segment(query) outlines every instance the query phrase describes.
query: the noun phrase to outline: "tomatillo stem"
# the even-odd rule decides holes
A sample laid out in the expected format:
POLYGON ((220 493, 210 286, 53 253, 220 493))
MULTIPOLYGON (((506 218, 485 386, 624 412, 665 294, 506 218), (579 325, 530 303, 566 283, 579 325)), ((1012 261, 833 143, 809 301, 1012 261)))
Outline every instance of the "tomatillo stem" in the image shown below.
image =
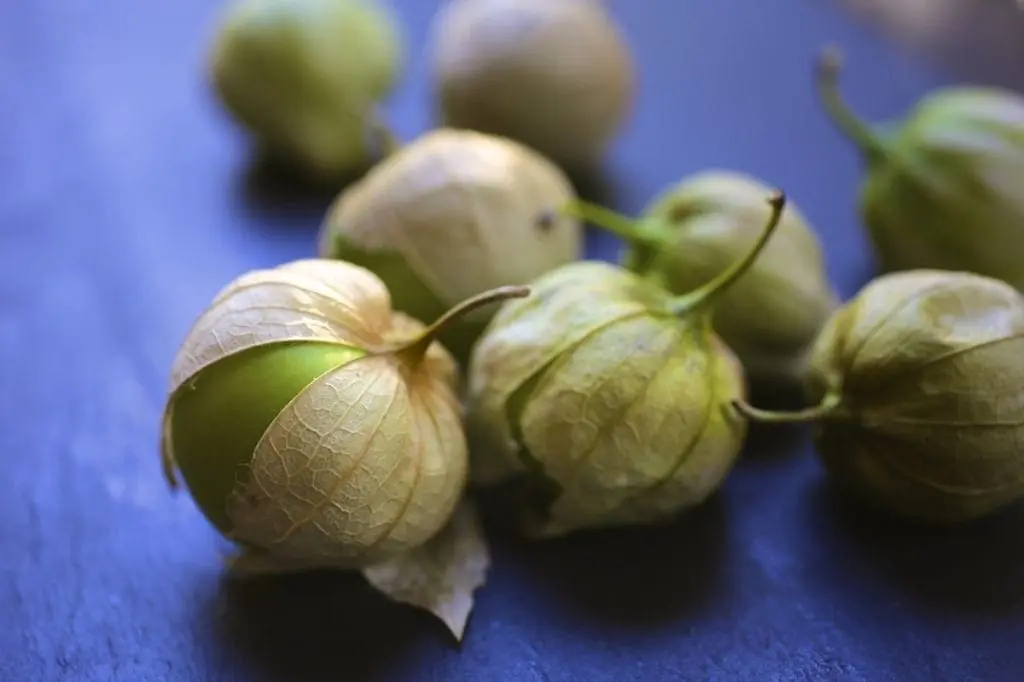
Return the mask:
POLYGON ((572 200, 558 209, 559 213, 594 225, 619 237, 631 245, 650 248, 656 248, 659 244, 657 238, 645 232, 642 227, 644 223, 643 219, 637 220, 615 211, 583 200, 572 200))
POLYGON ((826 112, 841 132, 853 141, 870 161, 886 155, 885 148, 872 128, 852 112, 839 93, 838 80, 843 61, 842 54, 836 47, 827 47, 820 55, 816 71, 816 81, 818 92, 826 112))
POLYGON ((752 406, 744 400, 736 400, 732 401, 733 408, 748 420, 770 423, 800 423, 817 421, 830 415, 838 408, 841 402, 841 395, 836 392, 828 392, 819 404, 805 409, 793 411, 777 411, 763 410, 752 406))
POLYGON ((707 283, 688 293, 674 299, 671 305, 672 311, 677 315, 685 313, 691 314, 709 310, 716 300, 732 286, 754 263, 774 233, 780 222, 786 203, 786 198, 783 192, 777 191, 768 199, 772 212, 769 221, 758 240, 745 256, 739 259, 707 283))
POLYGON ((512 298, 522 298, 528 296, 531 292, 530 287, 509 285, 486 291, 467 299, 456 305, 445 313, 431 324, 416 338, 392 352, 411 366, 418 364, 425 355, 428 349, 438 335, 449 323, 473 310, 492 303, 512 298))

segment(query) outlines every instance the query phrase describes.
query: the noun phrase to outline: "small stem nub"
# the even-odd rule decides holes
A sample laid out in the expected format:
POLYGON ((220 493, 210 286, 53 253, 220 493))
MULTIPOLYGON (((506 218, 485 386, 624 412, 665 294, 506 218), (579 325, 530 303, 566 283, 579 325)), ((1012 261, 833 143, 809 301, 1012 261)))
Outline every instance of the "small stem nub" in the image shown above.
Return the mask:
POLYGON ((370 109, 368 116, 368 127, 370 135, 374 145, 380 152, 383 157, 389 157, 401 149, 402 145, 401 141, 388 124, 379 110, 375 107, 370 109))
POLYGON ((555 225, 558 217, 556 211, 546 210, 538 214, 536 218, 535 225, 539 231, 546 233, 551 231, 555 225))
POLYGON ((675 314, 692 313, 710 309, 719 296, 725 292, 753 265, 780 223, 786 202, 785 194, 777 189, 768 199, 771 210, 771 215, 768 223, 757 241, 747 254, 735 262, 711 280, 693 291, 675 298, 671 306, 675 314))
POLYGON ((836 46, 828 46, 822 52, 818 61, 815 78, 819 95, 827 114, 842 133, 852 140, 869 160, 875 160, 885 154, 884 146, 870 126, 855 115, 845 102, 839 92, 838 82, 843 63, 843 55, 836 46))
POLYGON ((594 225, 621 238, 632 246, 656 247, 658 245, 655 239, 645 234, 638 227, 638 221, 610 209, 582 200, 573 200, 559 208, 559 213, 594 225))
POLYGON ((430 346, 435 340, 439 333, 452 321, 478 308, 500 301, 513 298, 522 298, 527 296, 532 292, 528 286, 520 286, 510 285, 495 288, 481 293, 463 301, 453 307, 432 323, 420 334, 412 340, 400 346, 392 352, 410 366, 414 366, 422 360, 430 346))
POLYGON ((732 400, 732 407, 742 416, 752 421, 768 423, 798 423, 813 422, 829 416, 841 405, 841 395, 837 392, 828 392, 819 404, 801 410, 791 411, 772 411, 760 409, 752 406, 744 400, 732 400))

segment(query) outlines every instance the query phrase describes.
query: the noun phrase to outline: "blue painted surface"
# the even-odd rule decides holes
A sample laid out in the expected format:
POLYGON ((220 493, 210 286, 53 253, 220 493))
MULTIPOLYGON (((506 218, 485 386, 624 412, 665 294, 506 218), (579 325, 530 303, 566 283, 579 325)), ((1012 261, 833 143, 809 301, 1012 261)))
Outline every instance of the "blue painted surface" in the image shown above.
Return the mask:
MULTIPOLYGON (((909 530, 841 502, 826 486, 805 435, 757 435, 723 490, 705 508, 666 528, 580 536, 556 543, 530 546, 495 534, 490 582, 480 593, 464 645, 456 647, 432 618, 382 599, 352 577, 318 575, 241 588, 221 579, 217 539, 187 497, 168 494, 157 461, 158 418, 171 359, 188 326, 221 286, 244 270, 313 254, 313 234, 326 203, 248 181, 247 143, 215 107, 201 74, 203 51, 219 3, 188 0, 173 2, 41 0, 0 4, 0 515, 0 681, 438 681, 825 680, 883 682, 1020 680, 1024 675, 1024 515, 1019 508, 965 530, 943 533, 909 530)), ((747 170, 783 187, 811 218, 824 240, 832 277, 847 297, 871 275, 871 262, 855 215, 858 159, 822 116, 810 87, 811 61, 824 41, 838 41, 848 54, 845 91, 860 111, 873 117, 895 116, 943 77, 912 62, 831 8, 810 0, 611 2, 633 47, 643 83, 636 113, 608 161, 606 201, 633 212, 665 185, 708 164, 747 170)), ((416 135, 431 123, 422 49, 434 2, 397 1, 413 49, 404 87, 388 108, 399 135, 416 135)), ((614 240, 593 236, 590 255, 614 257, 614 240)))

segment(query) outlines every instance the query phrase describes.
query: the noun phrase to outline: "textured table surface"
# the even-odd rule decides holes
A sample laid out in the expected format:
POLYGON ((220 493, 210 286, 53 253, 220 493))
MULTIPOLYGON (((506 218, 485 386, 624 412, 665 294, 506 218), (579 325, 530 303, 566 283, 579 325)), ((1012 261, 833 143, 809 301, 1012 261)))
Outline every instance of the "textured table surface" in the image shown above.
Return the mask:
MULTIPOLYGON (((314 229, 329 198, 304 195, 251 170, 247 143, 213 105, 202 75, 203 53, 218 3, 208 0, 35 0, 0 3, 0 610, 0 681, 476 681, 787 680, 987 682, 1024 679, 1024 513, 1019 508, 959 532, 921 532, 877 518, 839 500, 825 484, 804 432, 757 434, 725 487, 705 508, 667 527, 627 533, 600 533, 537 546, 493 536, 494 564, 461 648, 430 617, 386 601, 349 576, 323 575, 239 587, 222 580, 215 536, 186 496, 169 495, 157 465, 158 418, 170 362, 188 326, 219 287, 244 270, 312 254, 314 229)), ((591 191, 622 210, 635 211, 656 191, 686 173, 711 165, 743 169, 785 188, 820 230, 833 280, 847 297, 869 278, 872 267, 855 212, 859 159, 826 121, 810 88, 811 62, 822 43, 836 40, 847 52, 846 93, 859 110, 872 118, 898 115, 925 91, 954 77, 895 48, 885 37, 830 4, 808 0, 638 0, 611 4, 637 55, 642 87, 635 114, 591 191)), ((424 63, 414 58, 388 111, 400 136, 413 136, 431 125, 424 63)), ((434 2, 410 0, 398 3, 415 56, 422 50, 434 2)), ((612 257, 614 241, 594 236, 590 255, 612 257)))

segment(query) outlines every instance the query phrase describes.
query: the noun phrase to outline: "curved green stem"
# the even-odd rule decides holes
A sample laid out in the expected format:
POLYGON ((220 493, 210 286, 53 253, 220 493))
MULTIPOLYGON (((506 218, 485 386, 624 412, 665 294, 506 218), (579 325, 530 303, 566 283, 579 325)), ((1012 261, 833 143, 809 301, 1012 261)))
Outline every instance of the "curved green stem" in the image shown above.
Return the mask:
POLYGON ((572 200, 558 210, 562 214, 594 225, 621 238, 629 248, 619 264, 623 267, 638 274, 644 274, 662 247, 662 241, 657 234, 656 230, 650 229, 651 225, 646 219, 633 219, 607 208, 581 200, 572 200))
POLYGON ((638 226, 639 221, 607 208, 582 200, 577 199, 569 202, 559 208, 559 212, 567 216, 590 223, 621 238, 632 245, 638 245, 654 247, 658 245, 655 238, 644 233, 638 226))
POLYGON ((816 73, 816 82, 819 96, 827 113, 839 130, 854 142, 865 156, 872 160, 882 157, 886 152, 885 147, 871 126, 856 116, 843 99, 839 91, 838 83, 843 61, 842 53, 834 45, 823 50, 818 61, 816 73))
POLYGON ((755 262, 777 228, 786 204, 786 198, 783 192, 777 191, 768 199, 772 212, 769 221, 761 235, 749 252, 711 280, 693 291, 675 298, 670 306, 673 313, 679 315, 685 313, 690 314, 710 310, 716 300, 732 286, 755 262))
POLYGON ((752 406, 744 400, 736 400, 732 401, 733 408, 748 420, 769 423, 800 423, 817 421, 834 413, 841 403, 841 395, 836 392, 828 392, 819 404, 805 409, 793 411, 775 411, 763 410, 752 406))
POLYGON ((409 366, 415 366, 422 360, 430 346, 435 340, 438 335, 449 323, 475 309, 500 301, 512 298, 522 298, 527 296, 532 292, 528 286, 502 286, 479 294, 463 301, 453 307, 432 323, 420 334, 412 340, 390 351, 409 366))

